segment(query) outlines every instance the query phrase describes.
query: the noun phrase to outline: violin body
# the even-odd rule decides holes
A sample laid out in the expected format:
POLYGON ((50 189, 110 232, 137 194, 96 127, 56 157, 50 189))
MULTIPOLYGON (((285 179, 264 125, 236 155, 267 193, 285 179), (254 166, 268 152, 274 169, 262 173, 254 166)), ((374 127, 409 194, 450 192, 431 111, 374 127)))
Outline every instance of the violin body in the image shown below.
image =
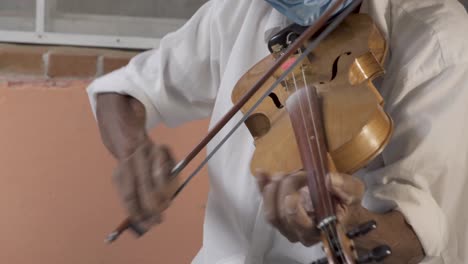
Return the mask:
MULTIPOLYGON (((369 16, 361 14, 355 14, 349 16, 302 61, 293 70, 258 108, 246 119, 245 124, 254 138, 256 147, 251 163, 251 172, 261 169, 271 175, 278 172, 289 173, 304 170, 308 176, 308 187, 314 211, 314 220, 321 232, 323 245, 327 258, 314 263, 350 264, 359 263, 369 263, 358 257, 352 241, 353 237, 346 234, 336 215, 336 201, 327 190, 326 183, 326 174, 335 171, 351 174, 365 166, 383 150, 390 139, 393 129, 392 119, 383 110, 383 100, 373 83, 374 79, 384 74, 383 66, 387 49, 386 41, 369 16)), ((232 93, 232 101, 237 103, 264 71, 270 68, 281 54, 281 49, 275 47, 273 53, 259 62, 241 78, 232 93)), ((245 114, 274 83, 297 59, 303 53, 301 48, 289 58, 241 109, 245 114)), ((376 250, 384 251, 386 256, 390 251, 388 246, 376 250)))
MULTIPOLYGON (((330 160, 339 172, 351 174, 363 167, 381 152, 389 140, 393 129, 392 120, 383 110, 383 99, 371 81, 384 73, 383 65, 387 49, 386 41, 369 16, 361 14, 354 14, 347 17, 340 26, 331 33, 308 57, 308 61, 302 62, 302 70, 295 69, 292 77, 288 77, 256 110, 245 123, 255 140, 256 149, 251 162, 252 173, 258 167, 269 173, 281 172, 288 173, 303 169, 300 153, 289 114, 285 106, 288 99, 295 90, 311 86, 316 87, 320 101, 323 126, 330 160)), ((234 103, 247 91, 263 72, 275 62, 275 55, 269 55, 254 66, 242 77, 232 92, 232 99, 234 103)), ((277 72, 241 110, 246 112, 273 83, 291 61, 287 61, 277 72)))

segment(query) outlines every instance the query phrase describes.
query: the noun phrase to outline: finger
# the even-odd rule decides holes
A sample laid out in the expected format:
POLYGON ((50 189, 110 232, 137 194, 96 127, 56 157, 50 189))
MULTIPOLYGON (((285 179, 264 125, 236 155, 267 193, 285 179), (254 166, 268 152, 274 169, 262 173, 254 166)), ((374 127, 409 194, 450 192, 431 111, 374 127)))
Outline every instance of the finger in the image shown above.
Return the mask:
POLYGON ((307 184, 307 176, 306 172, 302 171, 299 171, 295 173, 288 176, 284 178, 281 191, 284 194, 290 194, 295 193, 297 192, 307 184))
POLYGON ((264 203, 263 204, 265 216, 268 222, 274 226, 279 232, 291 242, 297 242, 298 240, 297 236, 287 230, 280 220, 278 214, 278 198, 277 200, 278 189, 285 175, 281 173, 276 174, 275 176, 271 178, 264 173, 261 173, 259 186, 262 190, 263 198, 264 203))
POLYGON ((157 195, 157 187, 151 174, 152 160, 152 156, 151 152, 152 146, 151 144, 143 147, 138 150, 133 158, 133 162, 135 163, 135 168, 134 173, 136 177, 137 181, 137 191, 140 201, 143 217, 144 220, 149 219, 159 214, 159 209, 157 195))
POLYGON ((255 173, 255 177, 257 181, 257 185, 259 189, 260 192, 263 192, 266 185, 270 182, 268 173, 260 169, 257 169, 255 173))
POLYGON ((158 215, 154 215, 144 220, 139 222, 138 225, 145 230, 149 230, 150 229, 154 226, 162 223, 163 219, 162 214, 156 214, 158 215))
POLYGON ((154 160, 152 170, 152 176, 157 186, 160 201, 164 204, 168 205, 172 197, 178 186, 178 180, 177 176, 172 176, 172 170, 174 167, 175 162, 169 149, 165 146, 161 146, 153 149, 153 158, 154 160))
MULTIPOLYGON (((291 215, 296 215, 297 217, 298 211, 297 204, 293 204, 298 200, 290 200, 297 198, 299 194, 299 190, 306 185, 307 180, 306 173, 302 171, 295 172, 297 173, 289 175, 282 180, 279 189, 277 197, 277 201, 278 211, 281 228, 287 235, 291 242, 296 242, 300 239, 299 235, 301 230, 297 230, 298 227, 294 225, 291 225, 291 219, 295 217, 291 215), (290 198, 286 197, 290 196, 290 198)), ((297 224, 304 224, 308 220, 300 219, 295 219, 300 222, 297 224)))
POLYGON ((285 199, 287 195, 297 193, 297 190, 300 189, 299 185, 301 185, 302 180, 301 180, 303 173, 299 172, 291 175, 278 174, 272 179, 277 182, 279 185, 276 198, 277 214, 279 224, 278 228, 283 235, 288 238, 289 241, 294 243, 300 241, 296 231, 289 225, 287 218, 287 214, 286 210, 285 199))
POLYGON ((281 183, 278 195, 279 214, 281 219, 286 219, 288 213, 286 210, 291 208, 287 208, 285 201, 286 197, 294 194, 298 194, 300 189, 305 186, 307 181, 307 177, 305 172, 300 171, 294 174, 287 176, 281 183))
POLYGON ((310 194, 309 190, 307 186, 304 186, 304 187, 299 190, 301 191, 299 191, 302 203, 302 205, 308 215, 311 216, 313 215, 314 209, 310 195, 310 194))
POLYGON ((129 215, 133 220, 140 221, 142 217, 141 208, 137 191, 136 183, 136 179, 132 173, 132 165, 127 161, 118 166, 114 174, 114 181, 122 200, 123 204, 127 211, 129 215))
POLYGON ((363 182, 359 179, 355 177, 349 175, 337 173, 330 173, 327 177, 327 187, 331 193, 338 197, 343 204, 350 205, 355 204, 361 202, 365 191, 365 186, 363 182))
POLYGON ((277 196, 280 185, 281 180, 284 176, 280 174, 277 174, 270 183, 265 186, 263 194, 264 200, 264 206, 265 214, 267 221, 271 224, 285 237, 292 243, 299 241, 296 235, 287 230, 279 217, 278 212, 277 196))
POLYGON ((272 224, 274 227, 279 228, 280 226, 279 218, 277 212, 276 197, 279 185, 277 181, 272 181, 263 188, 263 203, 265 216, 268 222, 272 224))
POLYGON ((169 182, 173 180, 171 172, 175 165, 174 159, 168 147, 163 145, 161 146, 153 148, 153 153, 157 166, 153 168, 154 176, 159 176, 155 180, 162 186, 169 182))
POLYGON ((287 226, 281 221, 277 212, 276 195, 273 194, 273 192, 277 193, 278 183, 270 183, 265 187, 264 196, 264 201, 265 214, 268 221, 272 225, 285 237, 292 243, 299 241, 297 236, 296 236, 286 228, 287 226), (277 191, 273 191, 274 188, 277 191), (268 202, 265 203, 265 201, 270 201, 268 202))
POLYGON ((305 236, 314 230, 314 224, 312 220, 307 213, 301 202, 301 198, 299 193, 295 193, 290 195, 286 196, 284 204, 285 202, 286 219, 288 223, 296 233, 301 234, 300 236, 305 236))
POLYGON ((288 196, 287 201, 290 210, 287 217, 288 223, 291 228, 295 233, 302 244, 307 247, 313 246, 319 242, 320 235, 318 231, 315 227, 315 223, 310 216, 303 207, 298 194, 292 196, 288 196))

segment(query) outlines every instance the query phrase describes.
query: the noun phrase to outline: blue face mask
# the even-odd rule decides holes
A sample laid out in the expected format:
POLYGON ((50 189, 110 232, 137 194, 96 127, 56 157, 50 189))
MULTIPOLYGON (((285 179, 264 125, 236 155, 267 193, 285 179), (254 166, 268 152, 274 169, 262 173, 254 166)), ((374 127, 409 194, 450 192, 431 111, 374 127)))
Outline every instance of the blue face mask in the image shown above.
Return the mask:
MULTIPOLYGON (((277 10, 284 15, 293 22, 303 26, 307 26, 311 25, 330 7, 335 3, 335 0, 264 0, 269 3, 277 10)), ((346 0, 343 5, 338 11, 339 12, 350 4, 353 0, 346 0)))

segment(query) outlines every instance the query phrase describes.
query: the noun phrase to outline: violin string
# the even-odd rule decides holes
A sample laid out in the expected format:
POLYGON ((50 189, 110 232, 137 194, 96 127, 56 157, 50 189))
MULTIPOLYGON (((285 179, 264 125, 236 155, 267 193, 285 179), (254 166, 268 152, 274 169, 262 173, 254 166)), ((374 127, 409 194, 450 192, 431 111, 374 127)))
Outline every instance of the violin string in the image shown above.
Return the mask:
MULTIPOLYGON (((319 154, 320 162, 321 169, 324 176, 326 175, 325 164, 324 158, 322 154, 322 146, 319 142, 320 139, 319 136, 316 122, 313 117, 313 111, 310 93, 306 77, 303 65, 301 65, 301 72, 307 95, 307 101, 309 109, 311 116, 311 120, 313 127, 315 135, 314 139, 317 143, 318 150, 319 154)), ((337 239, 337 235, 334 231, 333 227, 327 224, 324 231, 325 231, 328 242, 329 240, 329 245, 334 248, 334 240, 333 238, 337 239)), ((325 203, 324 199, 329 207, 329 209, 333 207, 329 195, 325 194, 324 196, 322 193, 321 198, 322 203, 325 203)), ((339 258, 344 264, 345 260, 341 250, 338 255, 339 258)), ((315 86, 311 88, 316 89, 315 86)))
MULTIPOLYGON (((341 248, 341 246, 340 244, 340 248, 336 249, 334 245, 332 246, 335 251, 335 248, 338 252, 337 251, 339 260, 340 258, 341 263, 346 263, 346 259, 341 248)), ((330 226, 329 224, 328 228, 329 226, 330 231, 329 231, 332 236, 333 238, 334 236, 335 241, 332 241, 336 243, 340 241, 336 241, 338 238, 337 233, 335 231, 334 226, 330 226)))
MULTIPOLYGON (((241 126, 245 125, 244 123, 266 98, 273 92, 292 71, 295 66, 301 61, 306 58, 309 53, 317 47, 322 40, 326 37, 360 4, 363 0, 357 0, 353 2, 342 12, 334 19, 332 23, 308 44, 305 50, 297 60, 277 78, 252 106, 245 112, 243 117, 235 123, 231 129, 227 132, 207 155, 191 174, 187 177, 182 185, 178 189, 176 194, 171 198, 173 199, 178 196, 181 192, 203 168, 207 163, 228 140, 237 130, 241 126)), ((183 160, 178 167, 177 173, 181 171, 189 164, 183 160)))
MULTIPOLYGON (((333 253, 335 249, 332 238, 330 236, 334 237, 335 239, 339 239, 338 234, 337 225, 331 225, 327 224, 324 231, 325 231, 328 242, 333 253)), ((345 255, 342 249, 340 241, 336 241, 340 246, 337 250, 339 260, 343 263, 347 263, 345 255)), ((358 1, 353 1, 343 13, 349 13, 357 7, 363 0, 356 0, 358 1)), ((310 100, 309 91, 307 89, 307 96, 309 107, 312 114, 312 107, 311 109, 312 104, 310 100)), ((301 66, 305 87, 308 87, 307 82, 304 71, 304 68, 301 66)), ((325 167, 323 161, 322 153, 319 148, 319 153, 323 170, 323 174, 325 167)), ((333 204, 331 200, 331 197, 327 195, 327 200, 331 208, 333 208, 333 204)), ((312 122, 314 125, 314 129, 316 129, 316 125, 312 117, 312 122)), ((316 137, 318 141, 318 136, 315 130, 316 137)), ((320 144, 317 145, 321 148, 320 144)))
MULTIPOLYGON (((341 243, 341 239, 340 241, 336 241, 340 243, 340 247, 338 252, 340 256, 340 257, 344 264, 346 261, 346 259, 344 255, 343 249, 341 243)), ((338 234, 337 226, 336 225, 333 227, 331 227, 333 235, 334 235, 335 239, 339 239, 338 234)))
MULTIPOLYGON (((330 230, 331 228, 328 224, 325 229, 326 229, 326 235, 329 245, 331 253, 332 252, 334 252, 333 238, 332 238, 331 234, 332 234, 330 230)), ((333 256, 335 255, 334 253, 333 256)), ((341 256, 340 257, 341 259, 341 256)))
MULTIPOLYGON (((309 134, 309 132, 305 116, 305 113, 303 104, 302 100, 299 100, 299 104, 301 112, 301 117, 305 130, 307 138, 308 139, 310 139, 311 137, 309 134)), ((295 76, 294 73, 295 72, 291 72, 295 90, 296 93, 298 90, 297 81, 295 76)), ((310 141, 308 140, 307 141, 308 147, 311 154, 313 153, 313 148, 310 141)), ((325 206, 324 202, 321 198, 320 201, 320 202, 323 207, 325 206)), ((317 190, 317 191, 321 191, 319 187, 317 190)), ((322 197, 322 195, 320 192, 319 196, 322 197)), ((317 164, 314 164, 315 168, 317 164)), ((314 180, 316 180, 315 177, 314 180)))
MULTIPOLYGON (((320 143, 321 138, 319 138, 319 135, 316 122, 313 117, 313 111, 309 88, 306 91, 307 95, 307 99, 309 110, 311 114, 311 121, 313 125, 315 136, 314 140, 318 143, 317 144, 319 155, 321 168, 323 176, 325 177, 327 176, 325 160, 324 161, 323 153, 325 153, 328 151, 321 149, 324 147, 320 143)), ((324 198, 329 207, 328 208, 333 210, 332 206, 333 208, 329 195, 325 194, 324 198)), ((304 69, 304 68, 301 64, 301 70, 304 81, 305 87, 308 87, 308 85, 304 69)), ((320 117, 320 113, 317 113, 319 117, 320 117)), ((311 88, 315 89, 317 88, 313 87, 311 88)))
MULTIPOLYGON (((356 0, 349 5, 344 11, 337 16, 331 24, 312 41, 307 45, 306 49, 300 57, 284 72, 277 78, 252 106, 245 112, 243 117, 234 124, 233 126, 220 140, 197 167, 185 180, 183 184, 179 188, 176 194, 171 198, 173 199, 178 196, 185 187, 189 184, 208 162, 238 129, 240 127, 244 125, 244 123, 250 116, 271 93, 292 71, 292 69, 310 53, 313 49, 317 47, 319 43, 335 29, 344 19, 346 17, 363 1, 361 0, 356 0)), ((179 170, 180 172, 188 163, 184 163, 179 170)))
MULTIPOLYGON (((310 137, 309 132, 307 128, 307 124, 305 116, 304 107, 302 101, 300 101, 299 108, 300 106, 301 114, 301 119, 302 119, 306 132, 305 130, 308 140, 310 137)), ((325 236, 327 240, 329 245, 332 245, 332 240, 330 236, 330 234, 328 230, 321 230, 325 232, 325 236)), ((292 78, 294 85, 294 92, 297 92, 298 90, 297 81, 295 77, 294 73, 292 73, 292 78)), ((310 141, 308 141, 308 146, 310 151, 312 152, 312 146, 310 141)), ((286 86, 286 88, 289 92, 290 90, 289 85, 287 81, 285 82, 286 86)), ((321 198, 320 200, 320 204, 321 202, 322 206, 325 206, 324 202, 321 198)), ((316 164, 313 165, 316 166, 316 164)), ((328 226, 325 227, 328 228, 328 226)))

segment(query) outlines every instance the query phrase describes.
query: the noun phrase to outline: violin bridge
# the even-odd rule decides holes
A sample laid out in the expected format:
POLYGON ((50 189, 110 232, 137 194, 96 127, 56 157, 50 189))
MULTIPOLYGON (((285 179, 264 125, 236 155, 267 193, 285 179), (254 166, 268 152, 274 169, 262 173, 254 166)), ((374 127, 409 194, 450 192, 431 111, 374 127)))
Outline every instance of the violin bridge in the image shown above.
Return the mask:
MULTIPOLYGON (((296 91, 296 90, 304 87, 308 84, 309 84, 313 83, 311 81, 309 82, 310 71, 310 67, 305 63, 301 63, 286 77, 284 79, 281 83, 281 84, 285 89, 286 92, 292 92, 296 91)), ((288 69, 288 68, 289 67, 285 66, 281 68, 280 67, 281 72, 278 72, 276 77, 278 78, 282 73, 284 71, 288 69)), ((285 65, 290 64, 294 62, 296 58, 294 57, 285 63, 285 65)))

